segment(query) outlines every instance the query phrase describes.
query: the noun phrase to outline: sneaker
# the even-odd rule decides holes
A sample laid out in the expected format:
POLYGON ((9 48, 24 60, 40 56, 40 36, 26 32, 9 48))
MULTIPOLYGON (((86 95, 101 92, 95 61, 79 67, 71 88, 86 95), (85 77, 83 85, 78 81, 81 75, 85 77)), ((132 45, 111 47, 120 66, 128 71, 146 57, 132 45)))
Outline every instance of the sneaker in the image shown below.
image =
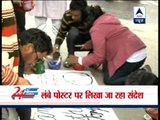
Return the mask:
POLYGON ((148 65, 144 65, 146 66, 142 67, 142 70, 145 70, 147 72, 151 72, 152 73, 151 67, 148 65))
POLYGON ((146 120, 153 120, 150 115, 146 114, 145 113, 144 118, 146 120))
POLYGON ((66 60, 63 64, 64 67, 67 68, 69 68, 73 66, 71 65, 73 64, 69 63, 70 62, 66 60))

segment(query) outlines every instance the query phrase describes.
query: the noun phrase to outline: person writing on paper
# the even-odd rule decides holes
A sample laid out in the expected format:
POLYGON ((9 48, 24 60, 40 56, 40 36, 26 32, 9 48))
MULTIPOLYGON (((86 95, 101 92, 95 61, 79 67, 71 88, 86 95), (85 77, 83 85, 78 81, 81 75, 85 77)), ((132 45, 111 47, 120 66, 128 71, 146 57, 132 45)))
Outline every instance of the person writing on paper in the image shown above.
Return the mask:
MULTIPOLYGON (((87 10, 88 6, 90 8, 87 4, 87 1, 85 0, 72 0, 70 4, 70 9, 65 12, 62 19, 61 23, 61 27, 59 28, 58 33, 56 37, 55 44, 54 43, 53 53, 56 53, 54 52, 59 51, 60 47, 63 42, 65 38, 66 37, 68 53, 68 58, 70 55, 74 55, 74 45, 80 45, 85 43, 89 41, 90 40, 89 29, 90 26, 88 27, 85 26, 86 22, 85 19, 87 15, 87 10), (66 36, 67 33, 67 38, 66 36)), ((67 68, 71 67, 71 64, 66 60, 64 63, 64 67, 68 67, 67 68)))
POLYGON ((52 53, 52 46, 51 39, 46 33, 39 29, 35 28, 31 28, 21 33, 19 41, 20 47, 21 58, 20 63, 20 72, 28 74, 34 72, 34 67, 37 61, 38 60, 43 58, 52 53))
POLYGON ((24 62, 26 67, 33 66, 37 59, 41 58, 51 53, 52 51, 52 45, 50 37, 43 32, 43 31, 36 29, 33 28, 25 31, 21 34, 19 44, 20 42, 20 51, 19 53, 19 48, 17 36, 17 31, 15 18, 13 8, 11 1, 3 1, 2 14, 2 57, 3 55, 2 62, 2 84, 5 85, 30 85, 30 84, 27 80, 23 78, 23 70, 19 69, 19 59, 22 58, 20 64, 23 60, 24 62), (18 73, 18 68, 19 70, 19 76, 18 73), (7 10, 9 11, 11 12, 7 12, 7 10))
MULTIPOLYGON (((132 72, 138 69, 143 65, 145 61, 147 56, 146 51, 146 46, 137 35, 133 33, 130 29, 121 24, 121 23, 118 18, 111 14, 107 13, 103 13, 102 16, 100 13, 99 17, 95 17, 95 20, 90 30, 91 40, 91 41, 90 45, 86 45, 85 43, 83 48, 87 49, 87 46, 93 47, 93 54, 91 54, 85 57, 69 56, 68 61, 73 64, 78 63, 85 66, 89 66, 93 64, 96 64, 103 63, 104 80, 104 84, 109 85, 124 85, 126 80, 127 75, 128 75, 132 72)), ((94 10, 91 15, 92 16, 94 16, 94 10)))
POLYGON ((14 48, 13 52, 11 51, 2 53, 4 57, 2 61, 3 65, 2 66, 2 84, 6 85, 11 84, 21 84, 21 81, 20 83, 16 83, 19 82, 19 79, 23 79, 25 78, 20 78, 23 77, 23 73, 31 73, 35 72, 33 70, 35 64, 38 59, 43 59, 41 58, 45 57, 51 53, 52 53, 52 45, 50 37, 42 31, 38 29, 34 28, 30 28, 32 29, 25 30, 19 37, 20 49, 20 53, 18 56, 19 51, 15 49, 14 48), (19 76, 22 76, 20 77, 18 77, 18 75, 11 70, 8 66, 7 64, 12 62, 8 62, 7 63, 7 58, 11 58, 15 55, 14 59, 15 58, 14 63, 16 63, 16 64, 18 68, 18 63, 15 62, 18 58, 20 55, 20 57, 19 76), (14 74, 15 76, 14 78, 13 76, 14 74), (10 70, 10 72, 7 71, 10 70), (12 75, 13 78, 11 78, 12 75), (4 59, 5 57, 6 59, 4 59))

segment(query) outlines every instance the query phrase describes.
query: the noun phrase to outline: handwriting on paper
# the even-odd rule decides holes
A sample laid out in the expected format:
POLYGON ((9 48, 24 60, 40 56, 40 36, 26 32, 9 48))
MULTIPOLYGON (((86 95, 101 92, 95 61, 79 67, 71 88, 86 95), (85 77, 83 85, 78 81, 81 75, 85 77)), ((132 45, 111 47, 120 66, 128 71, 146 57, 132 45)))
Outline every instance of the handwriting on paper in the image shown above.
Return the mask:
POLYGON ((61 70, 45 70, 47 71, 43 74, 38 75, 36 74, 24 75, 25 78, 30 81, 31 84, 41 86, 71 86, 69 85, 74 86, 85 86, 94 85, 98 85, 96 81, 92 75, 90 71, 82 71, 84 72, 78 71, 61 70))
POLYGON ((114 112, 111 108, 38 108, 37 111, 36 116, 36 120, 107 120, 111 119, 114 120, 118 120, 118 119, 114 112))

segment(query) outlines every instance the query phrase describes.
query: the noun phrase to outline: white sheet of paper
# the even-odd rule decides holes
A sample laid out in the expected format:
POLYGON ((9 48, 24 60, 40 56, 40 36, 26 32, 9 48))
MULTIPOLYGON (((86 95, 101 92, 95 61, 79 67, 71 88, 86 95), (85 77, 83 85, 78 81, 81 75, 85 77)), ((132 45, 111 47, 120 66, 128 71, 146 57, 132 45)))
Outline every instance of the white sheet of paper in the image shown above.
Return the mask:
POLYGON ((32 108, 35 109, 31 111, 34 111, 34 118, 32 119, 39 120, 119 120, 113 110, 114 109, 108 108, 37 108, 39 109, 32 108))
POLYGON ((81 71, 65 70, 49 70, 47 69, 44 74, 39 74, 41 75, 35 74, 26 75, 25 73, 24 77, 28 80, 29 80, 32 85, 45 86, 67 86, 65 85, 71 86, 69 85, 74 86, 72 85, 80 86, 97 85, 98 85, 95 79, 91 73, 90 71, 81 71))
MULTIPOLYGON (((40 108, 32 108, 32 117, 30 118, 37 120, 80 120, 108 120, 112 118, 112 120, 118 120, 118 119, 114 112, 111 108, 93 108, 95 109, 87 108, 40 108)), ((95 79, 92 75, 90 71, 82 71, 64 70, 46 70, 44 74, 39 75, 35 74, 25 75, 23 76, 30 81, 32 85, 45 86, 67 86, 71 85, 72 86, 83 86, 98 85, 95 79)))

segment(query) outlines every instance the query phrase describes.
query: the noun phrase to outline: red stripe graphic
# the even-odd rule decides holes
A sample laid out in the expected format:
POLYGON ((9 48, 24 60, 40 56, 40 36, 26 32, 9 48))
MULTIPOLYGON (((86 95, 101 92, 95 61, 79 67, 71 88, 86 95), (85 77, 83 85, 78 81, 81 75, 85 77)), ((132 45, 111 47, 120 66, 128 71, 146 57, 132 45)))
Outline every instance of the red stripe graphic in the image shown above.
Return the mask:
POLYGON ((3 26, 2 35, 3 36, 8 37, 17 33, 16 25, 10 25, 12 26, 4 27, 3 26))

